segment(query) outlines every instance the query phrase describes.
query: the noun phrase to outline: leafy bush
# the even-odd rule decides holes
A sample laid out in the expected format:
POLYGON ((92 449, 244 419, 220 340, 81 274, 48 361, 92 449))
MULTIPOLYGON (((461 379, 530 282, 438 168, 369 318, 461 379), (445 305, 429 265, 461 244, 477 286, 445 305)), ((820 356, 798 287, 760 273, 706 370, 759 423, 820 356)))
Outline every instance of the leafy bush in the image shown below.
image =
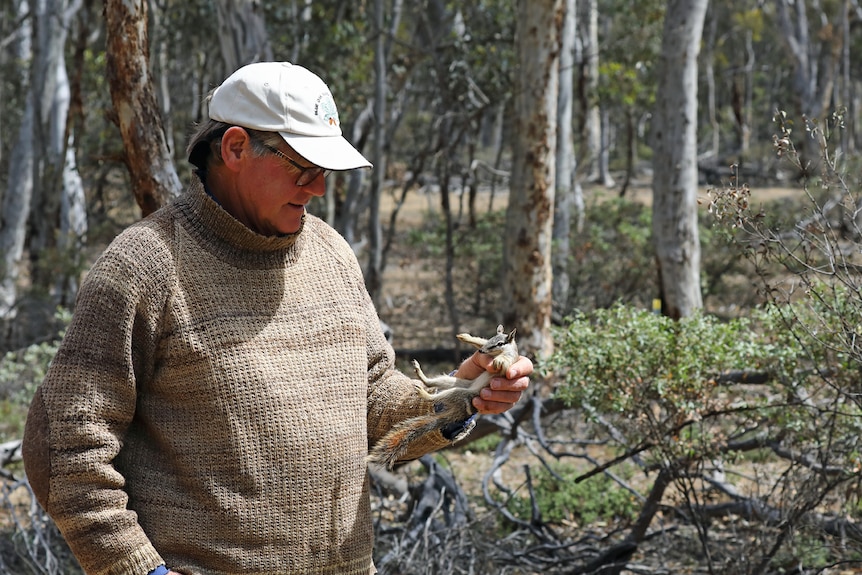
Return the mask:
POLYGON ((540 367, 545 371, 555 371, 563 380, 556 394, 571 404, 597 413, 629 415, 652 413, 654 409, 660 409, 670 424, 675 425, 694 414, 715 408, 718 378, 723 372, 745 366, 755 370, 763 365, 765 357, 774 362, 777 352, 774 345, 757 338, 749 319, 741 318, 722 323, 716 317, 699 313, 678 321, 639 309, 619 304, 608 309, 598 309, 589 314, 579 313, 555 332, 556 353, 540 367))
MULTIPOLYGON (((49 365, 56 353, 64 331, 60 331, 55 340, 32 344, 24 349, 8 352, 0 358, 0 441, 20 438, 23 432, 27 409, 36 388, 44 379, 49 365)), ((60 324, 65 327, 71 319, 71 313, 65 309, 59 309, 55 316, 60 324)))
MULTIPOLYGON (((676 321, 624 305, 577 315, 555 333, 556 353, 539 367, 546 374, 553 372, 559 383, 556 396, 579 408, 594 422, 587 433, 603 440, 620 455, 605 464, 610 467, 632 459, 655 478, 649 497, 660 502, 671 486, 677 504, 698 527, 703 547, 710 547, 710 514, 719 508, 724 517, 730 508, 752 520, 753 540, 746 556, 753 567, 744 572, 756 573, 780 554, 784 558, 802 541, 830 538, 827 517, 859 517, 859 499, 846 493, 856 493, 862 483, 862 404, 858 399, 859 356, 848 338, 862 320, 853 308, 859 300, 857 292, 840 286, 813 282, 808 288, 812 298, 782 303, 772 302, 748 317, 724 321, 701 313, 676 321), (776 531, 773 521, 784 521, 776 531)), ((841 552, 858 557, 862 542, 855 541, 841 552)))
MULTIPOLYGON (((598 476, 583 482, 574 481, 582 473, 571 465, 557 464, 549 470, 543 466, 532 472, 533 489, 536 499, 536 505, 543 521, 550 523, 575 523, 584 526, 600 521, 607 523, 628 522, 636 516, 639 503, 634 494, 624 489, 604 476, 598 476)), ((532 520, 533 507, 529 495, 522 491, 508 502, 508 507, 514 516, 528 522, 532 520)))
POLYGON ((555 302, 566 316, 572 308, 591 309, 608 307, 620 301, 646 307, 658 292, 655 270, 651 231, 651 209, 641 203, 620 199, 609 199, 595 202, 586 208, 584 231, 575 234, 571 243, 572 251, 570 258, 570 294, 568 303, 555 302))
MULTIPOLYGON (((504 229, 505 211, 497 211, 477 213, 475 225, 471 227, 464 224, 456 224, 453 233, 453 241, 458 277, 454 284, 460 298, 459 305, 463 309, 470 308, 473 314, 478 315, 492 313, 501 294, 499 289, 503 255, 500 232, 504 229)), ((423 255, 428 261, 428 265, 442 270, 443 266, 437 260, 445 257, 446 244, 446 225, 444 219, 437 214, 428 214, 424 225, 409 229, 407 243, 413 247, 420 247, 423 255)))

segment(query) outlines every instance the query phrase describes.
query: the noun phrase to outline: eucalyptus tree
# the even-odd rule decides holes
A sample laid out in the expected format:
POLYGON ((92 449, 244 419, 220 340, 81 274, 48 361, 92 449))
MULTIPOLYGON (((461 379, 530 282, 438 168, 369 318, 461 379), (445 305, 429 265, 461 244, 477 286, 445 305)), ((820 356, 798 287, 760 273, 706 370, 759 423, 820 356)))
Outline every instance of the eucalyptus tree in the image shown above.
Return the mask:
POLYGON ((837 31, 842 28, 838 22, 838 14, 845 13, 841 6, 830 14, 819 0, 812 2, 797 2, 790 0, 775 0, 776 20, 793 66, 792 92, 796 99, 799 112, 809 117, 819 118, 830 102, 838 68, 836 64, 840 51, 835 49, 841 41, 837 31))
POLYGON ((269 43, 261 0, 218 0, 217 7, 218 37, 225 66, 225 77, 240 67, 246 64, 259 61, 272 61, 273 55, 269 43))
POLYGON ((582 4, 584 13, 583 24, 583 56, 585 73, 583 78, 586 84, 582 90, 585 96, 584 101, 584 130, 590 181, 598 182, 604 185, 612 185, 613 182, 608 169, 608 156, 609 150, 603 146, 602 121, 602 109, 597 92, 599 81, 600 57, 599 26, 600 13, 598 0, 585 0, 582 4))
POLYGON ((700 247, 697 212, 698 207, 697 140, 697 90, 698 70, 697 61, 708 0, 668 0, 665 16, 655 112, 653 118, 653 220, 652 231, 656 249, 663 313, 673 318, 687 317, 703 306, 700 282, 700 247))
MULTIPOLYGON (((29 249, 31 267, 29 276, 35 285, 49 293, 55 280, 48 266, 42 264, 50 252, 68 244, 58 238, 58 225, 65 216, 65 224, 74 221, 78 231, 86 229, 82 219, 82 188, 74 166, 74 153, 69 157, 67 127, 70 93, 64 53, 69 27, 81 3, 67 0, 32 0, 18 4, 19 14, 30 12, 15 46, 23 62, 29 62, 29 69, 23 67, 28 94, 18 133, 18 141, 10 160, 9 185, 3 197, 3 216, 0 225, 0 242, 4 255, 0 309, 0 314, 9 319, 16 315, 17 287, 25 247, 29 249), (63 198, 64 194, 74 196, 72 200, 63 198)), ((75 230, 66 225, 65 231, 72 234, 75 230)))
POLYGON ((106 0, 104 13, 107 33, 107 73, 116 116, 124 144, 124 158, 131 177, 133 193, 143 215, 150 214, 180 192, 181 186, 166 139, 150 73, 148 33, 148 8, 146 0, 123 1, 119 0, 106 0))
POLYGON ((378 304, 382 286, 383 242, 380 218, 380 203, 386 170, 385 143, 385 126, 387 95, 387 53, 384 32, 386 23, 384 0, 374 0, 372 13, 374 18, 373 29, 377 32, 374 44, 374 100, 373 107, 375 120, 373 128, 373 152, 372 156, 376 169, 372 174, 370 196, 369 229, 370 242, 369 259, 365 274, 366 287, 373 300, 378 304))
POLYGON ((552 270, 551 253, 555 186, 555 162, 560 45, 564 8, 564 0, 547 0, 535 1, 519 0, 517 4, 517 27, 516 38, 518 70, 515 92, 515 131, 512 174, 506 223, 503 284, 506 288, 502 312, 504 324, 518 327, 520 341, 523 347, 541 357, 553 353, 553 342, 550 331, 552 306, 552 270))
POLYGON ((478 176, 474 167, 484 128, 509 101, 513 16, 507 2, 496 0, 476 0, 453 6, 438 0, 408 4, 397 0, 383 3, 382 23, 375 14, 364 15, 357 9, 348 22, 344 9, 330 11, 317 3, 312 18, 318 18, 317 8, 328 14, 332 35, 364 34, 364 43, 349 35, 330 49, 343 55, 332 59, 333 92, 345 93, 345 106, 339 96, 340 112, 355 145, 371 147, 375 165, 370 186, 353 186, 354 179, 367 177, 363 172, 351 173, 345 187, 336 186, 331 195, 340 199, 338 229, 350 242, 368 246, 367 282, 372 296, 380 287, 388 249, 393 245, 398 210, 409 192, 414 194, 419 182, 433 183, 447 233, 448 269, 442 274, 449 318, 456 332, 459 313, 453 297, 454 281, 451 268, 456 247, 454 232, 459 224, 450 199, 467 196, 478 176), (377 220, 376 196, 389 186, 401 190, 386 228, 377 220), (362 231, 353 223, 367 213, 367 242, 356 241, 362 231), (379 226, 386 239, 381 247, 376 240, 374 226, 379 226), (373 41, 374 53, 367 49, 373 41), (382 248, 380 258, 374 253, 382 248))
MULTIPOLYGON (((32 199, 34 154, 33 149, 34 111, 35 105, 34 98, 26 97, 15 146, 12 151, 7 179, 7 186, 3 198, 0 226, 0 247, 3 255, 2 278, 0 285, 0 317, 11 319, 16 315, 17 288, 19 275, 19 269, 25 245, 26 225, 32 199)), ((13 42, 14 53, 19 61, 26 62, 30 60, 32 49, 32 20, 25 18, 13 42)), ((29 93, 30 77, 29 70, 23 66, 19 70, 24 93, 29 93)), ((16 0, 17 15, 22 18, 29 10, 26 0, 16 0)))
POLYGON ((584 202, 582 190, 576 178, 577 159, 575 155, 573 135, 573 84, 575 57, 575 44, 577 25, 577 0, 565 0, 565 19, 562 31, 559 64, 559 89, 557 107, 558 123, 556 157, 556 188, 554 206, 553 245, 553 299, 556 313, 561 315, 568 312, 570 237, 573 207, 577 219, 576 228, 581 232, 584 218, 584 202))
MULTIPOLYGON (((837 113, 843 123, 846 116, 853 123, 857 119, 846 114, 845 110, 852 108, 858 97, 852 93, 853 84, 849 81, 851 61, 849 55, 851 37, 847 21, 850 17, 851 4, 847 2, 822 2, 818 0, 810 2, 794 2, 790 0, 775 0, 775 17, 780 40, 786 48, 784 56, 790 59, 792 71, 790 89, 791 99, 779 98, 778 108, 788 110, 798 115, 827 121, 832 112, 837 113), (843 76, 843 89, 838 89, 842 79, 842 67, 846 70, 843 76), (848 52, 842 57, 846 45, 848 52)), ((807 161, 803 163, 802 172, 807 174, 820 151, 800 132, 797 136, 800 153, 807 161)))

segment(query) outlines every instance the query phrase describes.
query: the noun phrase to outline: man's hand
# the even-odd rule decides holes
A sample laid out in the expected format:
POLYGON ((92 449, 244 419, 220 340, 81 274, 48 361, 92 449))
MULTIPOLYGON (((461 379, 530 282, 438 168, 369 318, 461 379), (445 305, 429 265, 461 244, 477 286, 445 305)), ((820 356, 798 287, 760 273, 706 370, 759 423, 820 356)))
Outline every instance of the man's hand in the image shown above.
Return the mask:
MULTIPOLYGON (((511 365, 504 376, 496 376, 492 378, 487 386, 481 390, 479 396, 473 399, 473 404, 480 414, 498 414, 507 411, 520 399, 522 392, 528 388, 529 382, 529 376, 533 371, 533 363, 527 358, 521 355, 518 360, 511 365)), ((493 371, 492 364, 494 357, 476 352, 471 357, 464 361, 455 374, 458 378, 469 379, 475 379, 484 371, 493 371)))

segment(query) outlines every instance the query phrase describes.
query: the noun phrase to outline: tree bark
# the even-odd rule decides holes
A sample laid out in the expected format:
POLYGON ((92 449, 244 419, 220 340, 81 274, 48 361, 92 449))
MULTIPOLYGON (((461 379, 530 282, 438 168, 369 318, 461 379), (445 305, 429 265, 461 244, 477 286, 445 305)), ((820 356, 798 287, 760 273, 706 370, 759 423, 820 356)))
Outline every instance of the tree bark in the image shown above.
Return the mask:
MULTIPOLYGON (((33 143, 34 99, 28 96, 19 129, 17 141, 10 155, 8 186, 3 198, 0 216, 0 249, 3 259, 0 268, 0 317, 13 320, 16 314, 17 286, 19 275, 19 266, 22 258, 25 243, 27 222, 31 207, 33 184, 33 143)), ((26 18, 23 22, 15 47, 15 54, 23 63, 31 59, 31 43, 32 33, 31 20, 26 18)), ((29 70, 22 66, 22 86, 29 87, 29 70)), ((18 13, 23 14, 28 11, 27 0, 19 0, 18 13)))
POLYGON ((855 118, 852 94, 851 59, 851 45, 852 39, 851 34, 850 15, 851 11, 850 0, 844 0, 841 18, 842 49, 841 54, 842 81, 841 98, 843 105, 846 109, 845 116, 848 120, 845 128, 841 133, 842 148, 847 155, 855 153, 855 118))
POLYGON ((776 0, 777 16, 781 32, 780 36, 785 42, 794 67, 793 89, 798 99, 799 112, 812 118, 819 118, 829 104, 835 80, 835 62, 838 57, 837 51, 833 50, 829 43, 835 41, 833 27, 827 16, 818 3, 809 7, 820 12, 815 20, 823 24, 820 30, 815 31, 814 36, 820 41, 813 44, 807 11, 810 3, 787 0, 776 0))
POLYGON ((72 18, 82 5, 80 1, 56 0, 30 0, 34 21, 33 64, 31 70, 31 97, 34 102, 33 145, 34 162, 32 207, 29 217, 29 237, 26 242, 29 248, 32 263, 31 276, 33 284, 49 293, 54 279, 49 271, 40 261, 49 251, 58 249, 58 232, 61 227, 61 207, 66 167, 67 123, 71 95, 65 60, 65 45, 72 18))
POLYGON ((716 98, 715 67, 715 51, 718 23, 718 18, 714 7, 709 22, 709 27, 705 43, 706 52, 704 58, 707 92, 706 96, 707 102, 707 114, 712 132, 711 159, 717 164, 720 152, 721 126, 718 117, 716 98))
POLYGON ((573 129, 573 86, 575 39, 577 27, 577 0, 565 0, 565 19, 562 32, 559 65, 559 89, 557 106, 558 124, 556 158, 556 188, 554 210, 553 239, 553 299, 556 314, 562 316, 568 312, 567 304, 570 284, 568 265, 569 258, 571 225, 573 207, 578 219, 578 229, 582 225, 584 209, 583 196, 575 180, 577 163, 574 150, 573 129))
POLYGON ((54 292, 58 305, 69 307, 73 305, 78 290, 78 269, 82 262, 82 253, 88 228, 88 223, 84 185, 78 170, 75 155, 74 141, 71 137, 68 144, 63 172, 63 182, 60 209, 60 227, 58 239, 58 247, 61 253, 66 254, 65 259, 70 266, 54 278, 54 292))
MULTIPOLYGON (((29 95, 19 133, 18 145, 13 153, 10 174, 10 189, 4 198, 2 231, 0 237, 4 251, 4 269, 0 313, 6 317, 15 316, 14 307, 18 296, 16 282, 25 244, 29 244, 31 259, 36 262, 49 249, 57 248, 57 236, 61 223, 61 199, 64 189, 67 125, 70 96, 69 84, 66 72, 64 49, 71 18, 80 6, 80 1, 70 4, 65 0, 30 0, 29 5, 32 27, 27 26, 19 45, 19 55, 31 63, 29 74, 29 95), (27 227, 29 221, 29 239, 27 227)), ((31 282, 49 292, 53 279, 38 262, 31 271, 31 282)))
POLYGON ((700 249, 697 210, 697 59, 708 0, 669 0, 666 9, 653 128, 654 171, 653 190, 653 229, 664 314, 676 319, 690 315, 703 306, 700 288, 700 249))
POLYGON ((383 245, 380 215, 380 204, 386 167, 384 151, 385 147, 384 139, 385 135, 387 84, 387 73, 385 35, 385 13, 384 0, 375 0, 372 13, 377 34, 374 51, 375 89, 374 94, 373 155, 375 168, 371 176, 369 220, 369 260, 365 275, 366 287, 372 299, 378 307, 382 288, 382 275, 383 245))
POLYGON ((273 57, 265 26, 262 3, 258 0, 218 0, 217 5, 217 15, 219 34, 219 42, 225 67, 225 77, 244 65, 260 61, 271 61, 273 57))
POLYGON ((168 6, 166 1, 162 7, 157 2, 153 1, 152 28, 157 35, 153 43, 156 51, 155 59, 156 65, 155 71, 157 100, 163 123, 167 149, 173 154, 176 150, 173 134, 172 105, 170 90, 170 73, 169 36, 166 30, 167 26, 163 23, 163 17, 167 15, 168 6))
POLYGON ((586 16, 587 38, 584 54, 587 87, 585 91, 587 96, 587 108, 585 112, 585 127, 589 166, 589 182, 600 182, 603 176, 600 167, 600 159, 602 148, 601 121, 600 106, 596 103, 597 99, 599 68, 598 30, 598 0, 586 0, 586 16))
POLYGON ((125 161, 131 177, 132 191, 144 217, 180 193, 181 187, 166 140, 149 70, 149 54, 147 28, 147 0, 105 0, 105 21, 107 37, 107 75, 118 124, 125 147, 125 161))
POLYGON ((517 6, 516 50, 520 69, 516 84, 513 168, 504 243, 503 284, 505 288, 502 316, 507 329, 517 327, 521 348, 542 358, 554 352, 550 331, 552 300, 551 250, 555 188, 555 167, 560 38, 564 17, 564 0, 547 0, 535 1, 519 0, 517 6))

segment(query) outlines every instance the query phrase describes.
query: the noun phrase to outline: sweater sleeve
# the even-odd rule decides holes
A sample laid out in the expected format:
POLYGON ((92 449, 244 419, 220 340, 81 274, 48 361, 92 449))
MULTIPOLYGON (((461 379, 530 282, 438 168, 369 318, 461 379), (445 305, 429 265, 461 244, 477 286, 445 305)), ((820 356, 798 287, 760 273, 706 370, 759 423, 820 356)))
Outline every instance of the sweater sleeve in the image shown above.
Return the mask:
POLYGON ((81 287, 73 318, 58 352, 32 402, 26 425, 24 440, 25 469, 38 501, 56 523, 87 575, 125 575, 131 573, 146 573, 164 562, 139 524, 135 512, 128 509, 124 478, 113 465, 135 411, 138 381, 149 369, 142 357, 152 358, 156 342, 156 332, 163 303, 159 303, 155 269, 166 269, 165 261, 159 262, 159 251, 151 247, 142 251, 109 249, 92 268, 81 287))
MULTIPOLYGON (((422 401, 416 390, 415 382, 395 368, 395 353, 382 332, 377 314, 366 292, 365 307, 366 311, 368 339, 369 379, 368 404, 368 439, 370 448, 397 424, 412 417, 431 413, 432 407, 428 402, 422 401)), ((434 431, 412 444, 403 459, 407 461, 451 445, 452 441, 445 438, 440 431, 434 431)))

